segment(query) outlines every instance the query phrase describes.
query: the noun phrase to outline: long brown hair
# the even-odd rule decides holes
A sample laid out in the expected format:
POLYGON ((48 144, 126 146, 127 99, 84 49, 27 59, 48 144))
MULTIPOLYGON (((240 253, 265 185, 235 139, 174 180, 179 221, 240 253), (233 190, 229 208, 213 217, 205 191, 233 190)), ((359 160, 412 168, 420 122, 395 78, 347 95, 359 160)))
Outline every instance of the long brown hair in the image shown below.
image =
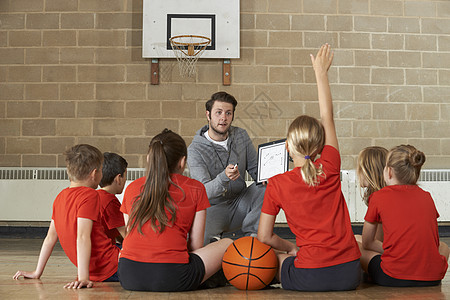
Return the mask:
POLYGON ((418 150, 412 145, 401 145, 395 147, 389 151, 387 158, 386 166, 391 167, 394 172, 396 178, 401 184, 408 185, 415 185, 419 179, 421 167, 425 162, 426 158, 424 153, 418 150))
POLYGON ((177 171, 179 161, 182 157, 187 156, 187 148, 184 140, 177 134, 165 128, 161 133, 155 136, 150 143, 147 157, 146 180, 141 193, 137 196, 135 201, 132 206, 130 217, 129 231, 136 227, 138 231, 142 234, 142 226, 150 220, 152 229, 156 232, 161 233, 165 230, 166 226, 171 226, 176 219, 177 204, 174 201, 169 192, 169 186, 172 184, 181 190, 184 196, 184 191, 171 180, 170 174, 177 171))
POLYGON ((299 156, 311 157, 306 159, 305 164, 301 167, 301 172, 304 182, 310 186, 318 185, 321 176, 324 175, 321 165, 316 167, 313 162, 314 157, 323 150, 325 139, 325 134, 323 126, 318 120, 309 116, 303 115, 296 118, 289 126, 287 137, 288 148, 290 153, 299 156))
POLYGON ((360 152, 358 156, 357 163, 357 174, 360 180, 365 179, 368 184, 363 195, 363 200, 368 206, 368 199, 372 193, 381 189, 386 186, 383 175, 384 168, 386 164, 386 159, 388 150, 382 147, 376 146, 367 147, 360 152))

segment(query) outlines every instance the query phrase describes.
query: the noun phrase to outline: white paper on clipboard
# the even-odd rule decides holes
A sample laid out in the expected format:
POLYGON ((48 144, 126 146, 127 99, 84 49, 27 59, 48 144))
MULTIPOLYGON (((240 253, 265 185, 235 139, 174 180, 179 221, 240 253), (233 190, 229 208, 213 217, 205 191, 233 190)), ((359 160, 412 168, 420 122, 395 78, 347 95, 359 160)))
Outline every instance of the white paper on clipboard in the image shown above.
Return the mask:
POLYGON ((285 139, 258 145, 258 161, 257 178, 256 183, 260 184, 275 175, 283 173, 288 170, 289 161, 289 157, 288 153, 286 149, 286 140, 285 139))

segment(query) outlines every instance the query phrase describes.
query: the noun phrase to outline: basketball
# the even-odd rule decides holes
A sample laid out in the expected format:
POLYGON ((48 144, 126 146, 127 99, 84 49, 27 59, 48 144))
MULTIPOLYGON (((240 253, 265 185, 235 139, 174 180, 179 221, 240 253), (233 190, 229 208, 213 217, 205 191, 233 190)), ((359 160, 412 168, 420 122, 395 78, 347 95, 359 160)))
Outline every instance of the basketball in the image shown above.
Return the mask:
POLYGON ((278 260, 276 255, 272 248, 253 237, 242 237, 233 242, 228 248, 223 257, 222 266, 225 276, 230 283, 237 288, 243 290, 257 290, 265 287, 273 280, 278 268, 278 260))

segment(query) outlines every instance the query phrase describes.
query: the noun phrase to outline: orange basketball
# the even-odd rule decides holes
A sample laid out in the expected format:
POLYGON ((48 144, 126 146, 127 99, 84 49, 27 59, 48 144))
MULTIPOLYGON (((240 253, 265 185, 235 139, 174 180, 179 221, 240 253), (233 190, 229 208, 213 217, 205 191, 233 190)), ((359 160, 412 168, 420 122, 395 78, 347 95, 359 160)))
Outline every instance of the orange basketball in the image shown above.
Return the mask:
POLYGON ((223 257, 222 265, 225 276, 230 283, 237 288, 243 290, 255 290, 264 288, 273 280, 278 268, 278 260, 276 255, 272 248, 253 237, 241 237, 229 246, 223 257))

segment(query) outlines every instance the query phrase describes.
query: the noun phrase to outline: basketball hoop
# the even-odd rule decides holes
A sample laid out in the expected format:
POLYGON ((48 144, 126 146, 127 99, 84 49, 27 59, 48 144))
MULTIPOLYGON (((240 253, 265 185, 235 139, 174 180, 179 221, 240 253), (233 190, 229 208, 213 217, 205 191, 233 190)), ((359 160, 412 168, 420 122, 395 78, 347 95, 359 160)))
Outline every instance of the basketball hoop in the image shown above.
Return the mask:
POLYGON ((196 72, 196 63, 207 47, 212 40, 208 37, 196 35, 177 35, 179 36, 174 36, 169 39, 172 49, 177 59, 179 65, 180 75, 183 77, 187 76, 192 77, 196 72))

